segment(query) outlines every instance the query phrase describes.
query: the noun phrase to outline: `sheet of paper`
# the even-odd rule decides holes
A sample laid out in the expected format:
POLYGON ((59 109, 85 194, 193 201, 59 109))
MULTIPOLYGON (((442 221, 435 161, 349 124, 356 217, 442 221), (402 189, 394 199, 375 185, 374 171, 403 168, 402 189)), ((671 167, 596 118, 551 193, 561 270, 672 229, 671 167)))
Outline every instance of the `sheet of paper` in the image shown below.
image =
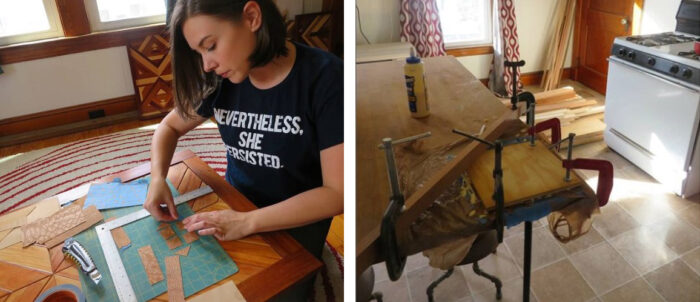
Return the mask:
POLYGON ((188 302, 245 302, 245 299, 237 287, 234 282, 230 280, 216 287, 210 289, 205 292, 200 293, 195 297, 189 299, 188 302))
POLYGON ((148 186, 148 181, 143 179, 127 183, 122 183, 117 181, 108 183, 94 184, 90 186, 84 206, 94 205, 100 210, 133 206, 142 205, 146 198, 148 186))

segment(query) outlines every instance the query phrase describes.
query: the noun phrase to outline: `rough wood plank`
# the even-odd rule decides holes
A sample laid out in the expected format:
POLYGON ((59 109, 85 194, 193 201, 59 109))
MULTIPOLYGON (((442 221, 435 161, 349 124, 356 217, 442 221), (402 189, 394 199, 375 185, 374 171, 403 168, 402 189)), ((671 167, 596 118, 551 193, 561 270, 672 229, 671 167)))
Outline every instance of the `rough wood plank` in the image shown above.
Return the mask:
POLYGON ((166 271, 167 279, 167 290, 169 301, 174 302, 184 302, 184 292, 182 282, 182 278, 180 265, 179 256, 169 256, 165 258, 166 271))
POLYGON ((138 252, 147 275, 150 283, 152 285, 163 280, 163 275, 157 260, 155 256, 151 246, 147 245, 138 249, 138 252))
POLYGON ((564 87, 547 91, 540 92, 538 93, 534 93, 534 95, 537 105, 541 105, 554 103, 578 97, 575 91, 572 87, 566 86, 568 87, 564 87))
POLYGON ((95 206, 93 204, 87 208, 82 210, 86 221, 65 232, 60 234, 52 239, 45 242, 44 245, 47 247, 53 247, 64 242, 68 238, 78 234, 83 231, 91 227, 95 224, 103 220, 103 216, 95 206))
POLYGON ((535 107, 535 112, 540 113, 560 109, 565 108, 569 109, 595 105, 597 104, 597 100, 575 99, 577 100, 572 100, 564 102, 557 103, 545 105, 540 105, 535 107))

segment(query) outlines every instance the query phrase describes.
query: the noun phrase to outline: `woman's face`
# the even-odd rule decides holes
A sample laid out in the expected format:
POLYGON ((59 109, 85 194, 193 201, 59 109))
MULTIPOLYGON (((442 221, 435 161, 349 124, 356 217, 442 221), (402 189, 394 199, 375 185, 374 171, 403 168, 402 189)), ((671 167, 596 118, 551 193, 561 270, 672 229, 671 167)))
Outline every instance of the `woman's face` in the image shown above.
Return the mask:
POLYGON ((250 69, 248 58, 254 50, 256 45, 255 24, 245 19, 249 17, 244 14, 241 21, 235 23, 207 15, 196 15, 189 18, 184 22, 182 28, 184 36, 191 49, 197 51, 202 58, 204 72, 214 72, 220 76, 227 78, 234 83, 240 83, 248 76, 250 69))

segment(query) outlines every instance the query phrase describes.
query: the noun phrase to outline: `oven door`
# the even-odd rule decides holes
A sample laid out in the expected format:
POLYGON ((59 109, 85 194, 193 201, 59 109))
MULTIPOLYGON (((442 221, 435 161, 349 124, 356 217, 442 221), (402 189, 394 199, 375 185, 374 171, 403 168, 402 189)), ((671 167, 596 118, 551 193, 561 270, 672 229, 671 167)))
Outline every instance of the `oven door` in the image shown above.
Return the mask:
POLYGON ((635 66, 614 57, 610 57, 606 97, 605 124, 606 122, 605 140, 608 145, 661 182, 667 184, 679 195, 683 195, 682 188, 685 181, 695 145, 698 123, 698 116, 700 104, 700 89, 676 82, 661 74, 635 66))

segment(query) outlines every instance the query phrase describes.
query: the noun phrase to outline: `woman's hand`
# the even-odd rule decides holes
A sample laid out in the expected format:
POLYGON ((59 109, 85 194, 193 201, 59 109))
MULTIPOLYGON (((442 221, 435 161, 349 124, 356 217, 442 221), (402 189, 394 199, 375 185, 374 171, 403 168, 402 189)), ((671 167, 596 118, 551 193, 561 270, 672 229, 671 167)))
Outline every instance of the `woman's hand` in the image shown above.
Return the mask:
POLYGON ((224 241, 234 240, 242 238, 254 233, 254 226, 251 220, 250 212, 239 212, 232 210, 220 210, 195 214, 184 219, 183 223, 188 232, 198 231, 198 235, 213 235, 218 239, 224 241))
POLYGON ((164 178, 152 178, 150 182, 146 199, 144 203, 144 207, 157 221, 172 221, 177 219, 177 211, 173 199, 172 194, 164 178), (165 205, 166 207, 160 206, 165 205))

